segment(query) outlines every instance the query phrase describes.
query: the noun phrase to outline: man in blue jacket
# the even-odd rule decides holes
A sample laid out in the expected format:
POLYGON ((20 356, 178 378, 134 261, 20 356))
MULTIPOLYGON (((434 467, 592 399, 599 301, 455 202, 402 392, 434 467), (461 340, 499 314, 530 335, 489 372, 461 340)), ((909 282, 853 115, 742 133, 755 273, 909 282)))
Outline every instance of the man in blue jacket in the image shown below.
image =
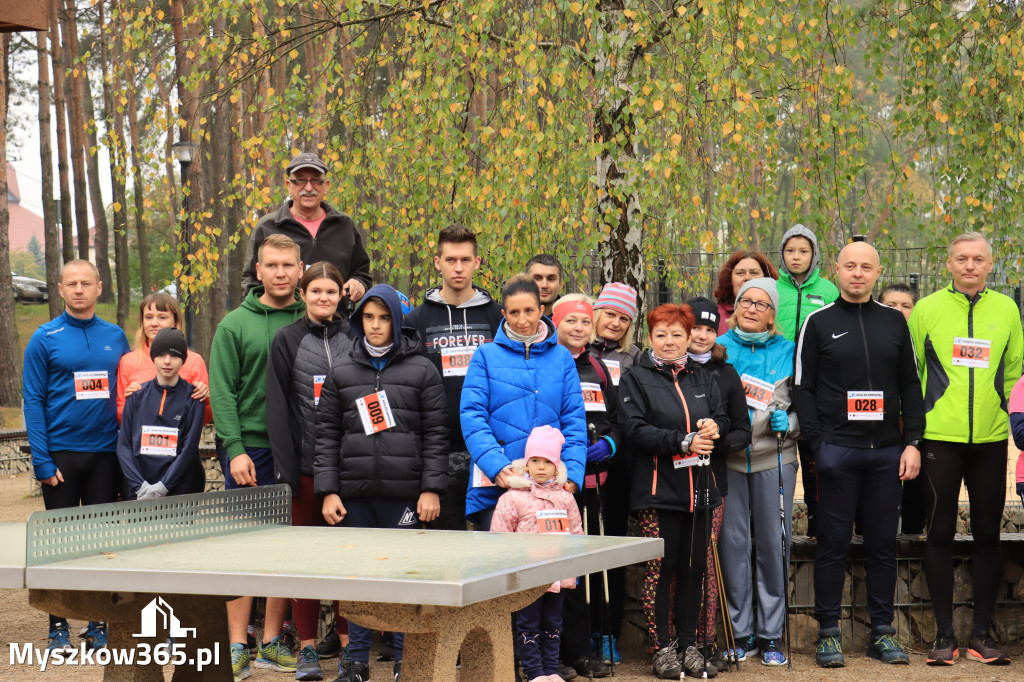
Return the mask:
MULTIPOLYGON (((97 317, 94 311, 102 286, 96 267, 86 260, 73 260, 63 266, 58 287, 66 309, 60 316, 38 328, 26 346, 23 370, 24 413, 35 476, 40 481, 46 510, 116 501, 120 482, 120 470, 115 450, 118 431, 115 388, 119 359, 131 349, 122 329, 97 317)), ((63 617, 50 615, 49 649, 70 648, 68 624, 63 617)), ((106 644, 107 635, 105 623, 91 622, 86 637, 90 647, 99 648, 106 644)))

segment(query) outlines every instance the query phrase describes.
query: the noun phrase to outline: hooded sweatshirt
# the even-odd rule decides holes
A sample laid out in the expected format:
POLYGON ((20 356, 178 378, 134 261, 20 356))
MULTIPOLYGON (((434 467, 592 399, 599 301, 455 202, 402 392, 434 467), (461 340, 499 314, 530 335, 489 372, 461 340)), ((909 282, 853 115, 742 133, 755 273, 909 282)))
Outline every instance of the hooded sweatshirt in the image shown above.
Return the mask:
POLYGON ((795 342, 806 316, 812 312, 836 300, 840 293, 835 285, 820 275, 820 250, 814 233, 801 224, 797 224, 785 233, 780 246, 780 275, 778 281, 779 305, 776 321, 780 332, 788 339, 795 342), (811 262, 803 282, 798 284, 786 266, 783 254, 788 240, 794 237, 804 237, 810 241, 813 253, 811 262))
POLYGON ((319 495, 338 494, 342 500, 357 498, 380 498, 413 501, 423 492, 444 493, 447 489, 448 465, 448 439, 445 397, 440 375, 430 361, 416 353, 419 339, 415 329, 401 327, 403 319, 401 304, 396 291, 388 285, 376 285, 367 292, 350 318, 355 344, 329 370, 321 393, 316 430, 316 450, 313 467, 315 492, 319 495), (366 347, 362 319, 363 308, 373 297, 383 300, 391 315, 393 337, 388 350, 381 357, 373 357, 366 347), (384 391, 393 422, 392 426, 367 434, 357 401, 365 398, 369 415, 371 395, 384 391))
POLYGON ((265 288, 261 285, 250 291, 239 307, 226 315, 217 328, 211 347, 210 376, 210 400, 217 432, 230 459, 245 452, 246 448, 270 448, 270 443, 267 431, 266 388, 266 366, 272 340, 279 329, 299 319, 305 312, 305 305, 298 300, 279 310, 259 302, 265 288))
POLYGON ((423 303, 406 316, 404 325, 417 329, 421 340, 419 351, 433 363, 442 377, 448 405, 452 408, 448 410, 451 447, 453 451, 465 450, 458 409, 454 409, 460 402, 462 389, 469 362, 478 346, 492 341, 502 321, 501 306, 486 290, 474 286, 474 294, 469 300, 457 306, 446 303, 442 297, 440 286, 427 291, 423 303))

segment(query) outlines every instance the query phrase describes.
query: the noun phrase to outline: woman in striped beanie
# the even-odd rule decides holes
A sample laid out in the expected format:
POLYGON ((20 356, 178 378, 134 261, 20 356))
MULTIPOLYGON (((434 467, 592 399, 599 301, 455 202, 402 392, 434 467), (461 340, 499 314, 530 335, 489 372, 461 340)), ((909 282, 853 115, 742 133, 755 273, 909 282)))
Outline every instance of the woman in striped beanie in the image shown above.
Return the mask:
POLYGON ((624 283, 611 282, 604 286, 594 306, 594 316, 595 340, 591 345, 591 353, 607 365, 614 385, 618 386, 621 374, 634 365, 641 353, 641 349, 633 344, 634 324, 637 313, 637 291, 624 283))

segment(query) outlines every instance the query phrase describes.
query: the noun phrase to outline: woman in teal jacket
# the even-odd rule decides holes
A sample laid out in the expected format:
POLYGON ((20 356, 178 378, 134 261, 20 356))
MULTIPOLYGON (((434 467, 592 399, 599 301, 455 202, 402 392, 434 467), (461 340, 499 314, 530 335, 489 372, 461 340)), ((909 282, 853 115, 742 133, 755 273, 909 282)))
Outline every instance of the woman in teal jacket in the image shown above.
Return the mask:
POLYGON ((785 615, 785 576, 781 539, 785 537, 787 566, 793 494, 797 470, 796 438, 799 434, 796 414, 791 412, 795 344, 778 333, 776 316, 779 300, 775 280, 763 278, 746 282, 737 294, 736 311, 730 322, 730 330, 719 339, 744 386, 752 430, 750 446, 729 453, 727 459, 729 502, 725 507, 720 548, 730 615, 736 636, 736 649, 729 653, 742 661, 760 651, 764 665, 784 665, 786 659, 780 647, 785 615), (753 615, 753 568, 751 564, 751 548, 756 542, 757 622, 753 615), (779 511, 779 466, 783 477, 785 526, 781 521, 779 511), (778 452, 777 433, 784 434, 781 459, 778 452))
POLYGON ((461 422, 464 438, 472 460, 465 514, 485 529, 490 527, 490 518, 498 499, 505 490, 512 462, 524 456, 526 440, 534 427, 549 425, 559 429, 566 439, 561 456, 568 470, 567 490, 575 493, 583 483, 587 444, 585 412, 580 381, 573 357, 565 347, 558 345, 553 323, 543 317, 538 286, 527 275, 515 275, 502 290, 503 321, 492 343, 480 345, 474 353, 467 372, 461 396, 461 422))

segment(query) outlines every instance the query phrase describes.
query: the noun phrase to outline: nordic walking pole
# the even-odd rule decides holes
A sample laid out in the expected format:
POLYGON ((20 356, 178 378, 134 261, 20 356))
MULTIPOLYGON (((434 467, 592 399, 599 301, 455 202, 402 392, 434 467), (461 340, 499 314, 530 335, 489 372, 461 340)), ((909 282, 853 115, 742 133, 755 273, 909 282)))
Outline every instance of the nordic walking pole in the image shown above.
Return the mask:
MULTIPOLYGON (((723 628, 726 639, 726 644, 727 650, 735 651, 736 646, 734 633, 727 601, 727 595, 718 552, 717 540, 713 535, 711 539, 712 544, 713 556, 720 596, 720 608, 724 622, 723 628)), ((727 655, 726 659, 730 666, 735 664, 737 673, 739 671, 739 662, 737 657, 727 655)))
POLYGON ((782 528, 781 538, 782 550, 782 571, 784 594, 784 614, 783 633, 786 640, 787 654, 787 669, 792 670, 791 647, 791 639, 788 622, 789 616, 788 579, 787 540, 788 532, 786 526, 784 498, 784 481, 782 469, 782 450, 786 432, 776 432, 777 445, 780 510, 780 517, 782 528))
MULTIPOLYGON (((598 515, 599 537, 605 537, 603 504, 601 492, 601 471, 598 463, 595 467, 595 487, 598 504, 598 515)), ((603 581, 605 622, 609 631, 607 635, 611 634, 610 594, 607 568, 601 571, 603 581)), ((596 443, 598 438, 596 427, 593 423, 588 423, 588 438, 591 444, 596 443)), ((611 646, 609 646, 609 666, 614 677, 614 662, 611 652, 611 646)), ((604 634, 602 631, 602 653, 603 651, 603 640, 604 634)))

